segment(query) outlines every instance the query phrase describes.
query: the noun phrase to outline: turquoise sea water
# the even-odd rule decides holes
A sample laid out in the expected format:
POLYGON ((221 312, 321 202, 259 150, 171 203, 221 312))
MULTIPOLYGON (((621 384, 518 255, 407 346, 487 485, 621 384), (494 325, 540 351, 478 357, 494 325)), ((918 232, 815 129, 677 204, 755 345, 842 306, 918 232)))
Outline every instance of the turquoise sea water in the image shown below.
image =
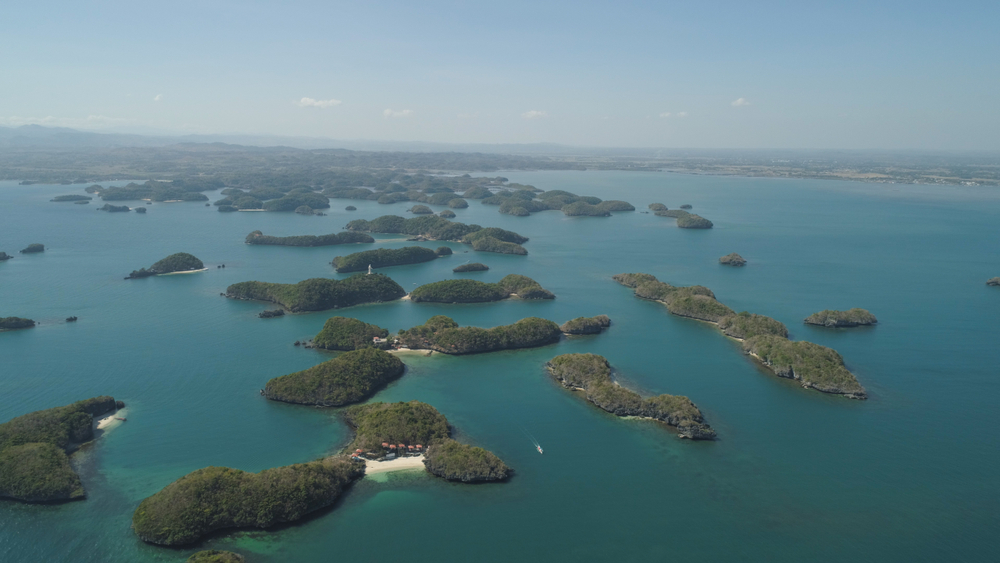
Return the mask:
MULTIPOLYGON (((640 213, 618 213, 610 218, 567 218, 557 211, 512 218, 474 201, 455 220, 511 229, 531 238, 527 258, 480 253, 452 242, 455 255, 428 263, 381 270, 406 287, 452 277, 451 268, 468 260, 485 262, 491 271, 464 275, 492 282, 509 273, 527 274, 558 295, 553 302, 444 305, 398 302, 264 320, 256 316, 267 304, 226 300, 218 295, 231 283, 248 280, 291 282, 318 276, 337 277, 329 260, 373 245, 314 248, 256 247, 241 242, 251 230, 281 235, 336 233, 349 219, 403 213, 409 205, 336 200, 325 218, 273 213, 221 213, 197 203, 153 204, 146 215, 97 213, 96 206, 48 203, 55 194, 82 193, 83 186, 24 186, 0 182, 0 249, 12 254, 32 242, 43 242, 49 250, 0 263, 0 316, 26 316, 43 323, 35 329, 0 334, 0 420, 107 393, 128 403, 128 420, 73 456, 88 493, 87 501, 35 506, 0 500, 0 561, 181 561, 198 548, 238 550, 257 562, 330 560, 362 553, 402 553, 410 561, 808 561, 982 561, 994 559, 1000 544, 998 289, 985 286, 986 279, 1000 274, 1000 193, 996 189, 883 185, 613 172, 507 172, 512 181, 645 205, 689 203, 717 226, 708 232, 677 229, 673 220, 640 213), (128 527, 140 500, 194 469, 217 464, 253 471, 304 461, 338 450, 349 437, 336 411, 268 402, 257 394, 267 379, 314 365, 332 355, 291 345, 315 334, 330 315, 348 315, 394 330, 419 324, 437 313, 486 328, 534 315, 558 321, 605 313, 615 322, 603 335, 571 338, 545 348, 462 357, 404 355, 409 372, 373 400, 423 400, 441 410, 465 440, 493 450, 517 471, 509 483, 472 486, 446 483, 418 472, 363 479, 334 507, 299 524, 275 530, 218 534, 187 550, 143 545, 128 527), (757 368, 711 325, 671 316, 662 305, 637 299, 609 276, 641 270, 675 285, 708 285, 731 308, 769 315, 787 324, 795 337, 836 348, 869 391, 869 401, 854 401, 803 389, 757 368), (625 382, 644 392, 689 395, 720 435, 718 442, 684 442, 656 422, 616 419, 554 385, 542 370, 545 360, 569 351, 605 354, 625 382), (124 281, 127 273, 177 251, 193 252, 210 267, 205 273, 124 281), (834 331, 803 326, 801 319, 820 309, 869 308, 880 320, 878 327, 834 331), (719 266, 717 257, 736 251, 750 262, 744 269, 719 266), (521 425, 541 442, 546 454, 539 456, 521 425)), ((405 247, 403 240, 376 234, 380 246, 405 247)))

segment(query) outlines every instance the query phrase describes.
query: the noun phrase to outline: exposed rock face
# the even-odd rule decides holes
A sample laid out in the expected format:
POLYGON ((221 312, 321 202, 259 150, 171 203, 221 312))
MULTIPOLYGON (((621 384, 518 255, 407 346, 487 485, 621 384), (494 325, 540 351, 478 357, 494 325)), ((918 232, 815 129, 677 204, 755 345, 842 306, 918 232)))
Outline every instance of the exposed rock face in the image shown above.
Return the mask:
POLYGON ((720 264, 725 265, 733 266, 737 266, 737 267, 746 265, 746 260, 737 253, 731 253, 731 254, 724 256, 719 259, 720 264))
MULTIPOLYGON (((993 277, 985 283, 989 286, 1000 286, 1000 277, 993 277)), ((3 259, 1 255, 0 259, 3 259)))
POLYGON ((207 550, 194 553, 187 559, 186 563, 244 563, 245 559, 243 556, 233 552, 218 550, 207 550))
POLYGON ((877 324, 877 320, 875 316, 865 309, 855 308, 846 311, 826 310, 814 314, 806 318, 804 322, 808 324, 830 327, 852 327, 877 324))

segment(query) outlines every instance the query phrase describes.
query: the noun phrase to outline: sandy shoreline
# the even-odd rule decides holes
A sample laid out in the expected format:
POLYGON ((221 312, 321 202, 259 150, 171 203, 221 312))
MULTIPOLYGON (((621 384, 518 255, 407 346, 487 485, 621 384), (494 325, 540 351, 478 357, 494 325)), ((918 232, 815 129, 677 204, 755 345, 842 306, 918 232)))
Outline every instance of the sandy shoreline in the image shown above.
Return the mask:
POLYGON ((116 419, 119 418, 126 418, 127 409, 122 409, 107 415, 96 421, 96 429, 106 431, 121 425, 123 421, 116 419))
POLYGON ((423 454, 418 456, 411 456, 398 458, 386 461, 374 461, 366 460, 366 475, 370 475, 375 474, 393 471, 417 469, 425 469, 423 462, 424 458, 423 454))
POLYGON ((390 349, 386 351, 393 354, 419 354, 425 356, 431 356, 434 352, 433 350, 415 349, 411 349, 407 348, 405 349, 390 349))
POLYGON ((183 271, 172 272, 161 274, 157 274, 161 276, 180 274, 189 274, 201 272, 206 271, 209 269, 207 268, 203 268, 203 269, 183 271))

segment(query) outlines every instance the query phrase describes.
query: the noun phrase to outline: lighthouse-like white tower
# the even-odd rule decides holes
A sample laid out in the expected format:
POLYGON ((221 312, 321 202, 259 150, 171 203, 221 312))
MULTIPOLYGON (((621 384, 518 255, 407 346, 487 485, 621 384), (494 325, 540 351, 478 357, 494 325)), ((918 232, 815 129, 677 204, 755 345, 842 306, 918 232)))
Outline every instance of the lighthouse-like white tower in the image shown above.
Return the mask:
POLYGON ((368 267, 368 275, 372 274, 372 267, 370 264, 368 267))

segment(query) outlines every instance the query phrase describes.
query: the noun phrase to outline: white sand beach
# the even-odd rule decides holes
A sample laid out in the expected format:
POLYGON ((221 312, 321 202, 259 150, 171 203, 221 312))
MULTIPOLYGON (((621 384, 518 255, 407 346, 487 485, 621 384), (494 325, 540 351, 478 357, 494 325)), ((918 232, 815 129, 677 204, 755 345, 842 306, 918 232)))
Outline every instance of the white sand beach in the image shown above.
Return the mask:
POLYGON ((423 459, 423 455, 411 456, 398 458, 386 461, 374 461, 366 460, 366 475, 370 475, 375 474, 393 471, 419 469, 424 469, 423 459))
POLYGON ((96 424, 96 429, 107 431, 120 425, 124 422, 116 418, 126 418, 127 413, 127 409, 122 409, 107 415, 98 420, 96 424))
POLYGON ((157 275, 163 276, 181 274, 189 274, 201 272, 206 271, 209 269, 207 268, 203 268, 203 269, 183 271, 172 272, 163 274, 159 274, 157 275))

